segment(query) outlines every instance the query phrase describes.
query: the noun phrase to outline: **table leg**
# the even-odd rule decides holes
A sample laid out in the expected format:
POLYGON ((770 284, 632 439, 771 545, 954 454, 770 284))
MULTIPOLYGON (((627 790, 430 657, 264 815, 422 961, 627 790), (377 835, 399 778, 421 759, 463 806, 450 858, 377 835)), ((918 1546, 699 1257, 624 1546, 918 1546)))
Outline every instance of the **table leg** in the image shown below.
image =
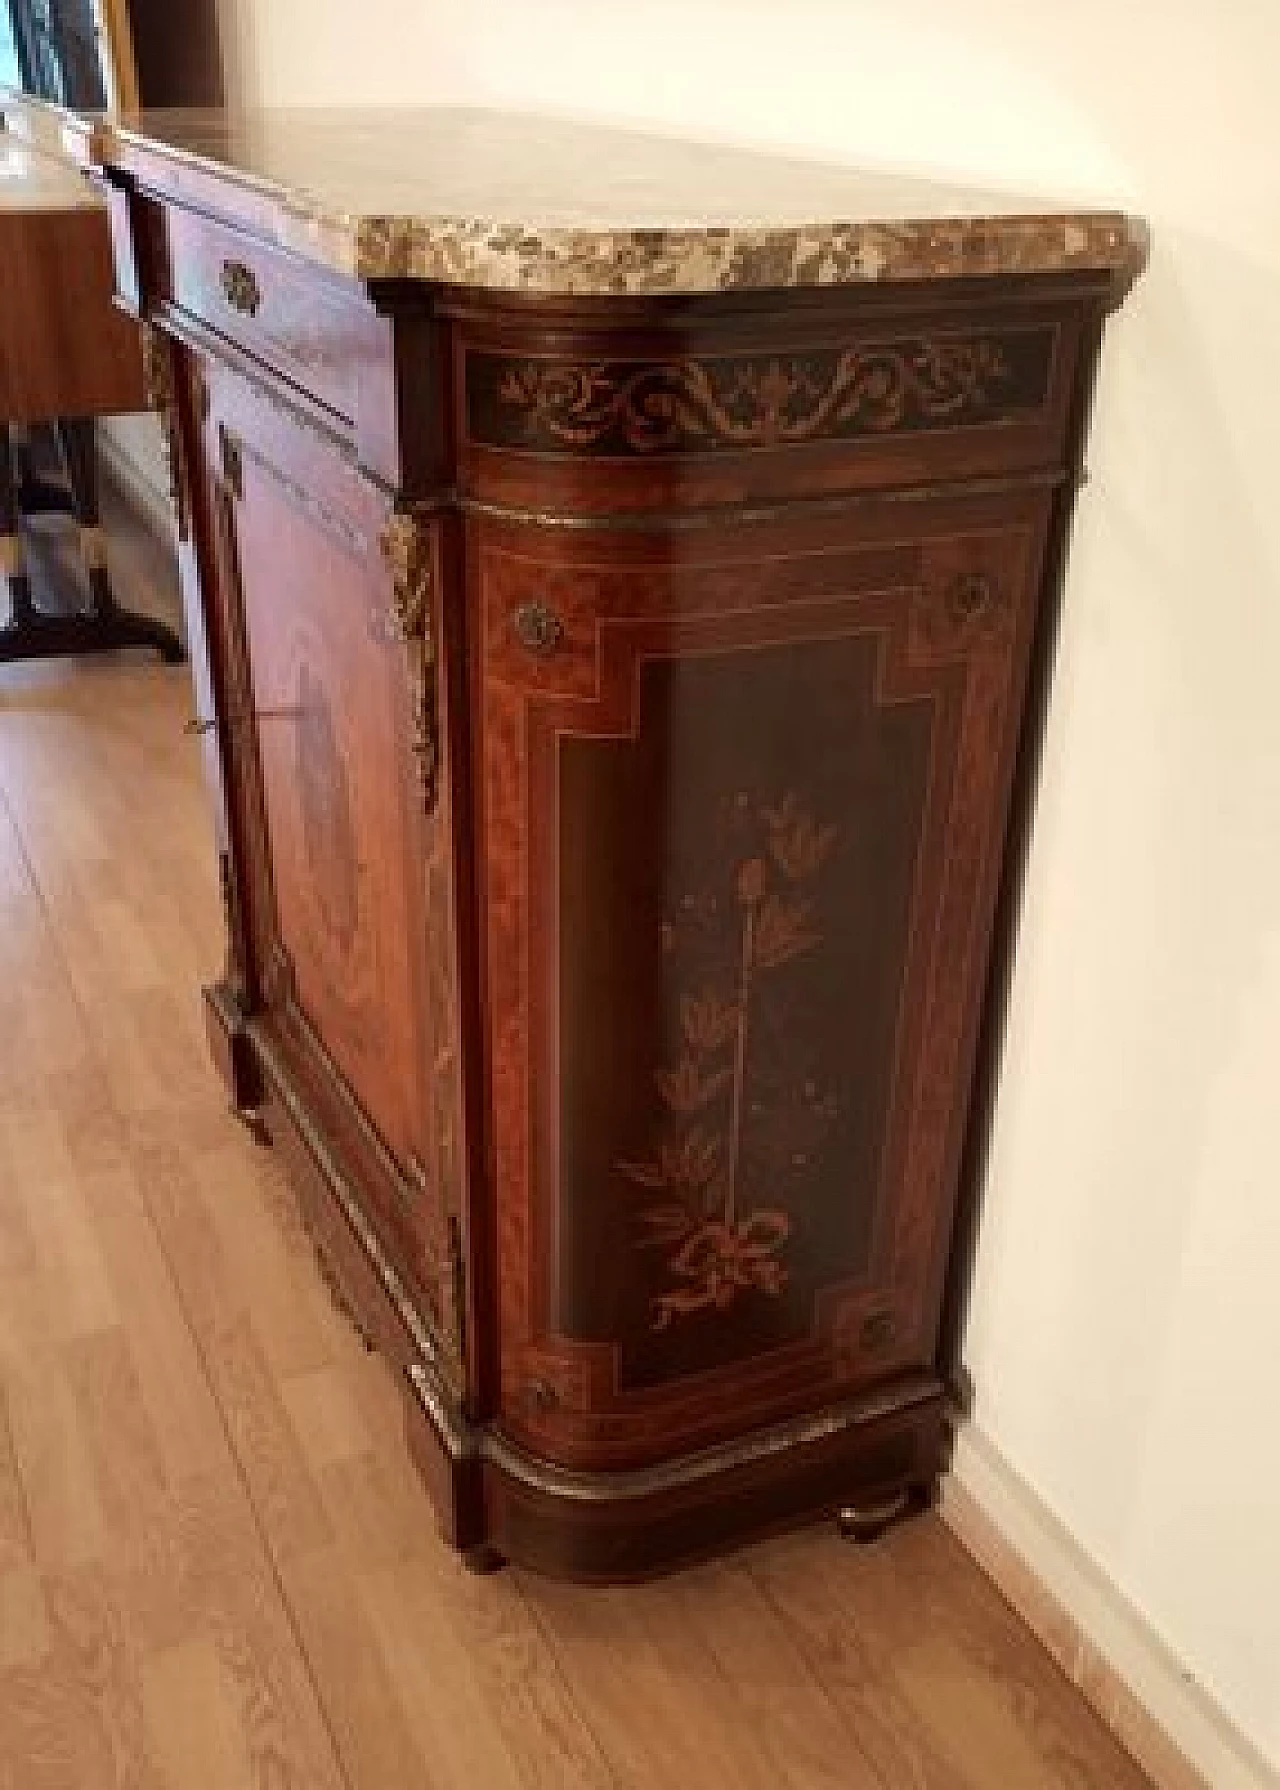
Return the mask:
POLYGON ((117 607, 111 587, 106 563, 105 538, 100 519, 96 432, 94 422, 84 419, 63 419, 57 425, 58 439, 69 479, 72 512, 78 527, 80 547, 90 591, 90 614, 100 619, 116 614, 117 607))
POLYGON ((16 462, 9 424, 0 422, 0 572, 8 586, 11 613, 9 622, 0 632, 0 637, 29 623, 35 616, 26 567, 16 462))
POLYGON ((52 615, 38 610, 31 598, 21 539, 21 506, 8 427, 0 426, 0 567, 7 573, 12 597, 10 624, 0 628, 0 662, 84 654, 129 647, 143 647, 158 651, 167 663, 181 663, 186 656, 178 635, 164 623, 119 606, 112 591, 106 565, 104 537, 100 522, 95 423, 90 419, 61 419, 56 428, 71 487, 71 510, 77 523, 90 592, 90 606, 86 612, 52 615))

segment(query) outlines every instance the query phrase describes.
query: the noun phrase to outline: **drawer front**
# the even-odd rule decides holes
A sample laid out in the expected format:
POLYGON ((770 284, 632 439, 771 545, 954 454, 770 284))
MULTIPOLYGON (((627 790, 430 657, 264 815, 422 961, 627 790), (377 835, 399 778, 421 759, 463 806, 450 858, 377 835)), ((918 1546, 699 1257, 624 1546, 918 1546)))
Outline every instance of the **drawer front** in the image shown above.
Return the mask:
POLYGON ((1049 504, 1034 494, 927 506, 865 505, 840 520, 698 531, 696 537, 588 536, 477 521, 473 535, 482 666, 487 978, 500 1234, 504 1419, 531 1447, 582 1468, 638 1464, 932 1367, 1008 797, 1049 504))
POLYGON ((386 352, 384 327, 356 290, 348 290, 304 262, 209 221, 173 208, 164 213, 161 279, 163 296, 201 323, 214 330, 344 421, 355 421, 361 367, 386 352))
MULTIPOLYGON (((213 549, 205 601, 224 667, 217 701, 232 772, 229 783, 248 951, 247 999, 271 1033, 307 1112, 434 1325, 442 1356, 460 1370, 460 1237, 464 1138, 457 1026, 456 897, 449 840, 448 766, 419 751, 436 722, 425 643, 398 588, 387 502, 318 434, 288 419, 238 378, 207 362, 202 370, 208 399, 202 441, 213 549)), ((423 533, 415 600, 438 588, 432 539, 423 533)))

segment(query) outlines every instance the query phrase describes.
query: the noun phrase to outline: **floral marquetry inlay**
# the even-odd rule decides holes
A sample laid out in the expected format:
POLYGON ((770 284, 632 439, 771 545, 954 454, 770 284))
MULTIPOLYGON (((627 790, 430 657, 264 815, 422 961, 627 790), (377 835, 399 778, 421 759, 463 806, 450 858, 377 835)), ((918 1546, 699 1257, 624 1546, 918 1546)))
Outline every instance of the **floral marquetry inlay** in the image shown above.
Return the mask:
POLYGON ((770 448, 821 440, 980 424, 1040 410, 1048 398, 1055 330, 1044 327, 1000 332, 908 337, 803 352, 646 362, 534 360, 474 352, 468 358, 468 412, 472 438, 486 445, 594 456, 645 456, 770 448))
POLYGON ((763 1085, 750 1053, 753 1022, 770 999, 773 973, 822 946, 815 888, 838 837, 836 825, 819 823, 793 790, 774 803, 740 792, 724 806, 715 826, 725 845, 716 875, 683 894, 661 930, 664 958, 679 959, 686 934, 697 935, 697 956, 704 977, 711 966, 717 973, 679 996, 680 1038, 674 1058, 654 1073, 662 1111, 648 1159, 618 1162, 619 1173, 653 1198, 640 1212, 641 1247, 662 1249, 672 1285, 653 1300, 652 1327, 661 1331, 689 1313, 726 1309, 748 1288, 776 1297, 786 1286, 785 1250, 793 1220, 765 1178, 776 1171, 778 1150, 787 1156, 788 1180, 814 1164, 834 1115, 834 1095, 810 1078, 797 1088, 763 1085))

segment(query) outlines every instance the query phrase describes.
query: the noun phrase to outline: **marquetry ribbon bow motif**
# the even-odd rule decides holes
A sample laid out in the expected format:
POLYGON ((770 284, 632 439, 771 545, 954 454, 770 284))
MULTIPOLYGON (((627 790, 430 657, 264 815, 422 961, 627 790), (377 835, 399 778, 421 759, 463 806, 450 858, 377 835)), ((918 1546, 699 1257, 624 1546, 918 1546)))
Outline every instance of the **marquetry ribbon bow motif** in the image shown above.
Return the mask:
POLYGON ((664 1116, 649 1160, 618 1162, 618 1171, 633 1184, 665 1197, 642 1211, 640 1247, 667 1249, 666 1271, 675 1285, 652 1299, 651 1325, 658 1332, 693 1312, 727 1310, 747 1289, 778 1297, 788 1282, 781 1255, 794 1227, 788 1211, 753 1200, 747 1183, 787 1172, 792 1178, 813 1168, 835 1113, 835 1097, 808 1076, 793 1090, 778 1088, 776 1070, 766 1079, 750 1054, 752 1024, 774 974, 821 945, 815 884, 837 841, 837 827, 818 824, 793 791, 774 804, 740 793, 725 805, 718 830, 730 849, 662 924, 663 953, 672 958, 685 942, 704 979, 695 992, 680 993, 678 1055, 654 1075, 664 1116))
POLYGON ((666 1330, 675 1317, 708 1308, 725 1309, 732 1304, 738 1292, 754 1286, 775 1297, 786 1285, 786 1271, 776 1257, 790 1234, 790 1219, 785 1213, 776 1211, 756 1211, 731 1228, 720 1220, 709 1220, 696 1230, 669 1260, 669 1272, 694 1284, 658 1296, 653 1303, 652 1328, 666 1330))

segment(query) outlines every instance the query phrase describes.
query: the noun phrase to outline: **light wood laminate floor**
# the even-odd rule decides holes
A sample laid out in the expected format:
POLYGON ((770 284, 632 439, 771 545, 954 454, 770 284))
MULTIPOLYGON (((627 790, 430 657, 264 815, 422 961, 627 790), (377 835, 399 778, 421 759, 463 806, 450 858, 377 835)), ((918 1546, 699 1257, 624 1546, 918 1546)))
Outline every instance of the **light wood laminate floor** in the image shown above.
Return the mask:
MULTIPOLYGON (((197 988, 219 963, 219 910, 186 673, 140 658, 0 669, 0 1790, 506 1790, 510 1787, 732 1790, 1135 1790, 1146 1781, 937 1520, 928 1516, 859 1551, 822 1526, 646 1588, 592 1592, 513 1573, 473 1579, 441 1545, 403 1445, 395 1387, 332 1309, 278 1166, 230 1114, 204 1052, 197 988)), ((166 565, 127 534, 115 555, 123 595, 166 608, 166 565)))

